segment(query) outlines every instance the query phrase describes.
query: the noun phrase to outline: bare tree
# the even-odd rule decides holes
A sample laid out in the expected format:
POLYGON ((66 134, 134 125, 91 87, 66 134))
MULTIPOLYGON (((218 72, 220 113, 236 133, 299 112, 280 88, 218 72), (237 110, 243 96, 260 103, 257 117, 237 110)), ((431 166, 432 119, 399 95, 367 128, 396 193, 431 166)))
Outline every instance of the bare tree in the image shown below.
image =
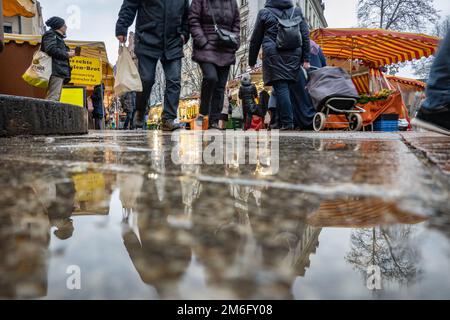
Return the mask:
POLYGON ((165 86, 165 77, 163 68, 160 62, 158 62, 156 69, 155 83, 154 84, 150 98, 149 105, 152 106, 159 103, 162 103, 164 98, 165 86))
MULTIPOLYGON (((421 59, 413 63, 414 74, 418 77, 422 79, 428 79, 432 65, 434 61, 434 56, 429 57, 421 59)), ((443 38, 450 29, 450 16, 446 16, 445 19, 436 24, 433 29, 432 34, 441 38, 443 38)))
POLYGON ((421 31, 425 30, 429 22, 436 23, 439 17, 438 12, 434 6, 434 0, 358 0, 358 19, 361 26, 366 27, 376 27, 384 29, 389 29, 399 31, 421 31))
POLYGON ((201 91, 202 79, 202 73, 200 68, 198 64, 192 60, 193 44, 192 38, 185 47, 184 51, 185 57, 183 58, 182 71, 182 88, 183 86, 182 92, 184 96, 188 96, 194 93, 198 93, 201 91))
POLYGON ((380 267, 384 280, 406 285, 416 282, 423 272, 420 267, 420 261, 421 257, 416 245, 418 239, 415 239, 415 233, 416 229, 412 226, 393 226, 387 228, 381 227, 370 229, 359 229, 354 231, 351 236, 351 251, 345 256, 346 261, 352 265, 354 269, 363 275, 367 275, 367 268, 372 265, 380 267))

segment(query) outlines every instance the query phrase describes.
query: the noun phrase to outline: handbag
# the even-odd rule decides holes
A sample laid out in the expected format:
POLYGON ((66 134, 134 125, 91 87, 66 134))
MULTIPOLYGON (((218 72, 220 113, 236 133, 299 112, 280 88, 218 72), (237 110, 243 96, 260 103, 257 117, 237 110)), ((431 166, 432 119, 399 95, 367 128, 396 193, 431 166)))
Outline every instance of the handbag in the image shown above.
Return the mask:
POLYGON ((116 65, 116 70, 114 90, 116 96, 120 96, 128 92, 142 92, 143 88, 142 83, 137 66, 136 66, 127 47, 121 44, 119 51, 119 56, 118 61, 116 65))
POLYGON ((234 50, 240 49, 239 48, 239 43, 237 35, 232 32, 229 31, 219 27, 216 21, 215 14, 210 1, 208 1, 209 6, 209 10, 213 20, 215 31, 218 34, 219 38, 219 45, 223 47, 230 48, 234 50))
POLYGON ((34 53, 33 57, 32 62, 30 66, 22 76, 23 80, 29 84, 36 87, 40 88, 44 88, 44 89, 48 87, 49 80, 52 74, 52 58, 46 53, 42 51, 41 47, 34 53))

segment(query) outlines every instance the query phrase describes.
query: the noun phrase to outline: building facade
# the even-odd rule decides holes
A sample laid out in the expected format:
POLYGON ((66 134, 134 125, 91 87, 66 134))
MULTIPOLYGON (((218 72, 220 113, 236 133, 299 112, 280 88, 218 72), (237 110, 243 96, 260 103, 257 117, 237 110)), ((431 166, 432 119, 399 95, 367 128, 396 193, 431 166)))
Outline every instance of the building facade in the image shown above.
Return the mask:
MULTIPOLYGON (((241 34, 242 44, 237 54, 237 63, 235 67, 232 71, 232 78, 234 78, 245 71, 248 66, 248 56, 249 44, 255 22, 259 11, 265 6, 266 0, 237 0, 240 7, 241 15, 241 34)), ((324 13, 325 9, 325 5, 322 0, 294 0, 294 4, 302 9, 304 15, 311 29, 322 28, 326 28, 328 25, 324 13)))
POLYGON ((33 12, 35 12, 35 16, 30 18, 25 17, 18 15, 10 17, 4 16, 2 26, 4 33, 24 34, 31 35, 42 35, 45 31, 45 26, 43 20, 42 12, 42 8, 39 1, 33 1, 33 12))

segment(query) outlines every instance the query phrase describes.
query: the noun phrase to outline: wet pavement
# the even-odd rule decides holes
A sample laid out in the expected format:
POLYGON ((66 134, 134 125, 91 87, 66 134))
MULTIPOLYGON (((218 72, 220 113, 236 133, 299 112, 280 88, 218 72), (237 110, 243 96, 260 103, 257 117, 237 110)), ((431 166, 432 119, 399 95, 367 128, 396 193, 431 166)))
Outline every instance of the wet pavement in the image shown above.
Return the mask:
MULTIPOLYGON (((257 143, 247 143, 244 149, 237 149, 242 133, 216 136, 210 142, 192 133, 163 134, 155 132, 104 132, 80 136, 36 137, 0 139, 0 298, 76 299, 80 298, 131 299, 402 299, 450 299, 449 263, 450 259, 450 179, 420 152, 406 144, 401 134, 353 133, 293 133, 258 137, 257 143), (379 273, 380 290, 370 290, 368 268, 379 273), (73 290, 68 282, 73 270, 80 270, 81 288, 73 290)), ((409 136, 410 145, 422 136, 409 136)))

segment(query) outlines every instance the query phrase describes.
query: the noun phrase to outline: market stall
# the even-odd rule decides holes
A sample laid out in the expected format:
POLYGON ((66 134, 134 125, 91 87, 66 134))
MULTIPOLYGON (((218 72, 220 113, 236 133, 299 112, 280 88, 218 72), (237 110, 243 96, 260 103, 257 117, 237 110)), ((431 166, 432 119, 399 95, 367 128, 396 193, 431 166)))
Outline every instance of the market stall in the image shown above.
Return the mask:
MULTIPOLYGON (((361 97, 359 105, 367 111, 363 116, 365 126, 373 125, 375 121, 380 120, 382 115, 394 115, 401 119, 409 120, 408 110, 397 87, 392 84, 383 72, 384 66, 431 56, 436 52, 440 38, 425 35, 378 29, 316 29, 311 34, 311 38, 320 45, 331 66, 339 66, 344 68, 352 75, 353 81, 361 97)), ((348 126, 338 122, 345 122, 345 116, 332 115, 327 128, 331 129, 340 129, 348 126)))
MULTIPOLYGON (((45 90, 33 87, 23 81, 22 75, 29 66, 34 53, 39 48, 41 41, 41 36, 31 35, 5 34, 5 49, 0 58, 0 68, 2 71, 2 77, 0 80, 0 92, 6 94, 39 98, 45 98, 45 90)), ((73 72, 73 81, 70 83, 75 86, 84 86, 88 93, 92 91, 94 86, 102 81, 105 85, 105 106, 112 99, 114 83, 113 67, 108 60, 105 44, 101 42, 78 41, 66 40, 66 43, 71 49, 80 48, 80 56, 76 57, 71 60, 71 66, 78 64, 78 66, 89 65, 86 63, 92 63, 96 65, 96 69, 99 74, 98 76, 83 77, 83 71, 85 75, 89 73, 87 69, 79 68, 73 72)))

